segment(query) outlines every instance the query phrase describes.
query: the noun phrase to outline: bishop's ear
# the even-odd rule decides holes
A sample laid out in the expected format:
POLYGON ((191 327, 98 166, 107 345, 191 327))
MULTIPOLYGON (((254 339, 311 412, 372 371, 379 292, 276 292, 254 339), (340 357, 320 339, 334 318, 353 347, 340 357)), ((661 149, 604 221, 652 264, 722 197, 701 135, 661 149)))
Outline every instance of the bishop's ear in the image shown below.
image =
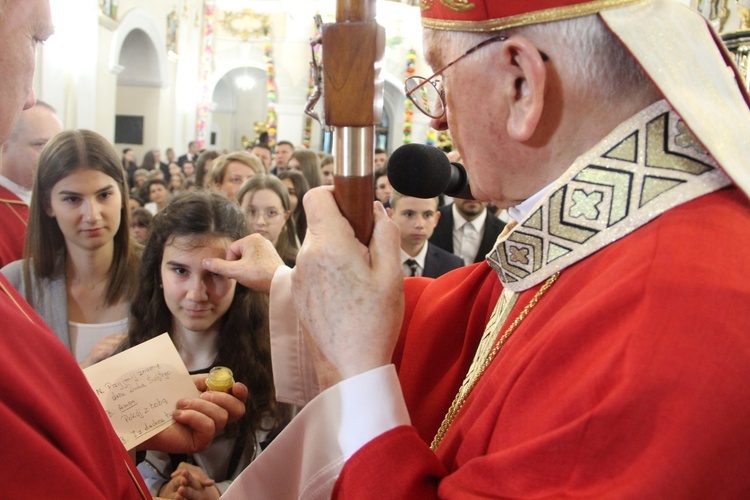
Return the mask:
POLYGON ((520 142, 528 141, 534 133, 542 115, 544 103, 544 94, 547 74, 545 64, 546 57, 526 38, 517 35, 511 37, 503 44, 504 56, 502 60, 506 62, 509 76, 507 98, 508 98, 509 112, 507 123, 507 131, 510 137, 520 142))

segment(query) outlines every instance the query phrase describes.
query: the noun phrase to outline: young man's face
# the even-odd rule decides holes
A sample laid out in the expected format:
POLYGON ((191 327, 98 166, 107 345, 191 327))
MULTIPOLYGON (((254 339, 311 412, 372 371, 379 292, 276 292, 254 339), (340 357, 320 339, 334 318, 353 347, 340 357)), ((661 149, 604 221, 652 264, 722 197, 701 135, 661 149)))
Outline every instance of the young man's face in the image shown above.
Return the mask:
POLYGON ((389 156, 385 153, 375 153, 374 158, 374 169, 378 169, 384 167, 386 164, 388 157, 389 156))
POLYGON ((399 199, 395 207, 390 207, 389 212, 390 216, 399 227, 401 234, 401 238, 402 248, 414 248, 421 249, 422 246, 432 234, 441 215, 437 210, 437 199, 423 199, 411 197, 404 197, 399 199))
POLYGON ((467 220, 472 220, 478 216, 484 211, 486 204, 475 200, 467 200, 455 198, 454 203, 458 212, 467 220))
POLYGON ((264 166, 265 166, 266 170, 270 170, 271 164, 271 153, 268 149, 260 147, 254 147, 251 152, 260 159, 264 166))
POLYGON ((286 169, 288 160, 294 152, 293 148, 287 144, 280 144, 282 145, 277 145, 275 153, 275 165, 284 169, 286 169))
POLYGON ((392 193, 392 188, 387 176, 381 176, 376 179, 375 184, 375 198, 384 204, 389 201, 392 193))

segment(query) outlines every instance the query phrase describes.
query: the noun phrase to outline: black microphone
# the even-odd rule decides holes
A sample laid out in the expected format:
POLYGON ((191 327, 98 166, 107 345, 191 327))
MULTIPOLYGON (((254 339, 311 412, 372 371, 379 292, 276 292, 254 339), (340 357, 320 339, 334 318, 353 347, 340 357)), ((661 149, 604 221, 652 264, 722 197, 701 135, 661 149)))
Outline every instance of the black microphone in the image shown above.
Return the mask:
POLYGON ((387 166, 387 176, 394 189, 402 194, 419 198, 433 198, 443 193, 449 196, 464 199, 473 199, 470 189, 468 176, 463 165, 450 161, 444 152, 435 147, 414 143, 403 145, 395 150, 390 157, 387 166))

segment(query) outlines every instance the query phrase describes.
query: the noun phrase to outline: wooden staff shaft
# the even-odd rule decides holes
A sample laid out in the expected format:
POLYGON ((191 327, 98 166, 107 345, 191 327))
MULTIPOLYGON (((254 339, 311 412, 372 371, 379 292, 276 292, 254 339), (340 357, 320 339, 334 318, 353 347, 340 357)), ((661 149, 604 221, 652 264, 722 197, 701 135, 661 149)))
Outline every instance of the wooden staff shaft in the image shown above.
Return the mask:
POLYGON ((336 23, 324 25, 322 32, 323 52, 324 107, 326 124, 335 128, 335 162, 334 191, 339 208, 352 225, 359 240, 367 245, 372 231, 372 205, 374 198, 372 171, 374 147, 374 125, 380 122, 382 106, 382 84, 379 73, 379 65, 384 53, 385 30, 375 22, 375 0, 339 0, 337 4, 336 23))

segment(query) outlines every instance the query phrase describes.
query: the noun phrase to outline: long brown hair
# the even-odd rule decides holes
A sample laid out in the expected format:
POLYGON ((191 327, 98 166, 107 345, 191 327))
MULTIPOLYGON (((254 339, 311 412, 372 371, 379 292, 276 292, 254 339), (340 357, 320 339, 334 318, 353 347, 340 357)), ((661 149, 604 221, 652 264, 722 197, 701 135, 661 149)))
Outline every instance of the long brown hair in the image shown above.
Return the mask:
MULTIPOLYGON (((249 234, 245 219, 237 204, 216 193, 198 191, 178 194, 166 208, 154 216, 142 255, 138 289, 131 304, 130 326, 127 343, 128 347, 140 344, 161 333, 172 329, 172 315, 166 303, 161 285, 161 267, 165 247, 178 237, 186 237, 197 248, 210 239, 225 237, 234 241, 249 234)), ((263 293, 253 291, 237 283, 231 305, 221 320, 220 332, 217 338, 217 357, 214 364, 227 366, 233 371, 236 380, 248 386, 251 395, 246 404, 247 410, 238 428, 246 430, 261 429, 264 417, 275 416, 276 409, 271 367, 268 315, 268 299, 263 293)), ((248 438, 254 439, 254 432, 248 432, 248 438)))
POLYGON ((322 185, 322 176, 320 168, 320 158, 316 152, 309 150, 298 150, 291 155, 290 160, 294 159, 298 161, 300 170, 306 179, 310 189, 317 187, 322 185))
POLYGON ((279 180, 289 179, 295 189, 298 202, 293 214, 295 221, 296 229, 299 242, 303 243, 307 228, 306 214, 304 210, 303 199, 306 193, 310 188, 306 179, 301 172, 293 170, 286 170, 278 174, 279 180))
POLYGON ((139 259, 130 239, 130 214, 124 168, 113 145, 101 135, 89 130, 73 130, 60 133, 50 140, 41 153, 33 187, 24 252, 24 278, 27 284, 27 299, 31 300, 30 271, 32 266, 35 273, 40 279, 53 276, 58 259, 65 257, 65 239, 55 219, 47 214, 46 209, 51 205, 51 191, 58 182, 78 169, 90 169, 99 171, 115 180, 121 195, 120 225, 114 237, 114 248, 104 300, 107 305, 115 304, 132 291, 139 259))

